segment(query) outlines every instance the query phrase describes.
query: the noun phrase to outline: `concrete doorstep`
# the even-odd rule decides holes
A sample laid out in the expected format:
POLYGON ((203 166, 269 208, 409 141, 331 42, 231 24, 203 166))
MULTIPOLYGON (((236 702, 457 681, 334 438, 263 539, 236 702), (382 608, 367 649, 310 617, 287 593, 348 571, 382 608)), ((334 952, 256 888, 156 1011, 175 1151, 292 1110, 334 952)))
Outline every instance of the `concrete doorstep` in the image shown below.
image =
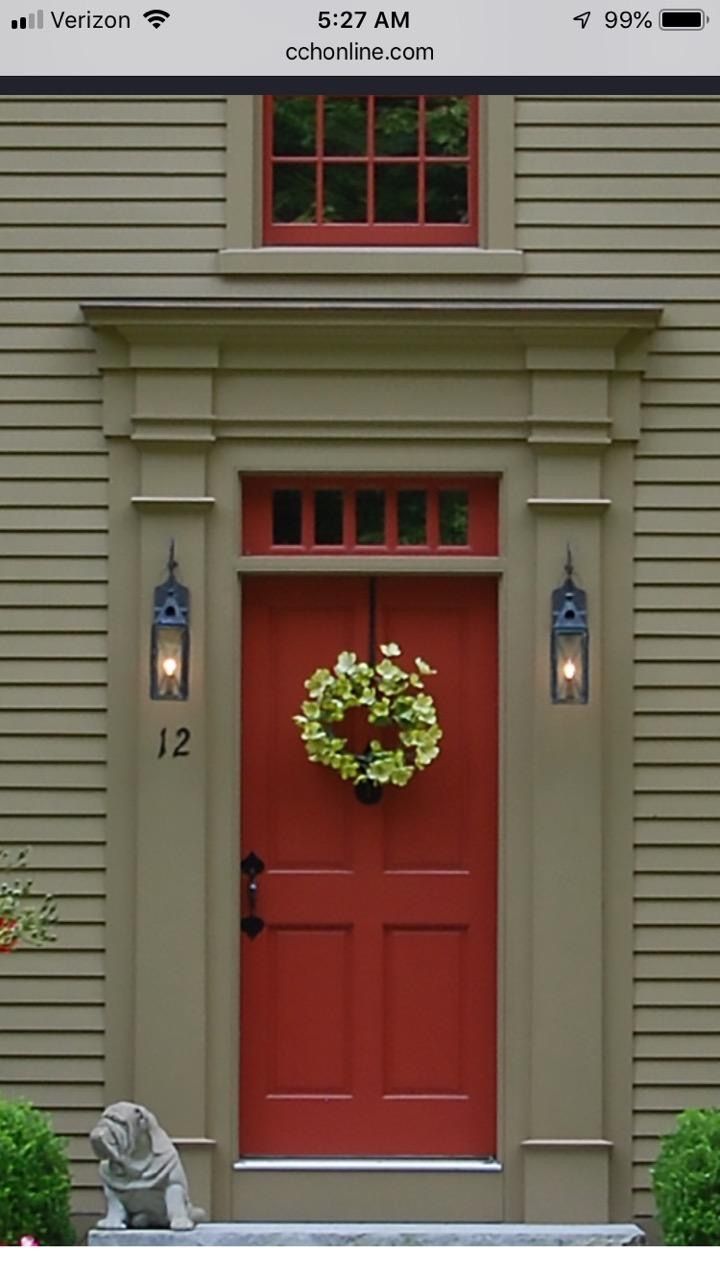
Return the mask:
POLYGON ((459 1223, 447 1224, 425 1223, 262 1223, 233 1222, 202 1224, 187 1232, 147 1229, 91 1230, 88 1237, 88 1246, 179 1246, 192 1247, 215 1246, 401 1246, 632 1246, 646 1244, 645 1233, 634 1224, 549 1225, 459 1223))

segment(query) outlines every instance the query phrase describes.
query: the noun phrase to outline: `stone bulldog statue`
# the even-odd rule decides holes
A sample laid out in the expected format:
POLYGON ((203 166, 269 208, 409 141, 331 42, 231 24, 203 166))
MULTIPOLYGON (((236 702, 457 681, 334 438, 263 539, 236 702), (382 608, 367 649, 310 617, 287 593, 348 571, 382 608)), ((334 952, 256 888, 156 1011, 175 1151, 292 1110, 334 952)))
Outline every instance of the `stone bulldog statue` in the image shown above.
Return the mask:
POLYGON ((98 1229, 122 1229, 128 1226, 166 1228, 181 1231, 193 1229, 196 1223, 206 1219, 205 1213, 191 1204, 186 1176, 176 1148, 153 1114, 146 1108, 131 1102, 121 1101, 106 1108, 90 1136, 91 1147, 100 1160, 100 1174, 107 1202, 107 1215, 96 1224, 98 1229))

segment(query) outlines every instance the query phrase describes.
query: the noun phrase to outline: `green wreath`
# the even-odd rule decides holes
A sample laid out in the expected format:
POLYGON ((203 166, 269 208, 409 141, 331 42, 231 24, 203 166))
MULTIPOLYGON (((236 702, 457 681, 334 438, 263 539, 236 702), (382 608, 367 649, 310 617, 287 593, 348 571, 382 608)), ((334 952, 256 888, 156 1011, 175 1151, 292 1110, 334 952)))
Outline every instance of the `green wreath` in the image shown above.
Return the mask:
POLYGON ((397 643, 379 645, 383 658, 374 666, 359 660, 354 652, 341 652, 333 669, 319 668, 304 682, 310 698, 302 703, 301 713, 293 717, 310 760, 336 770, 344 780, 351 780, 357 786, 365 782, 381 786, 387 783, 404 788, 416 772, 425 769, 439 754, 439 741, 443 735, 432 696, 424 692, 423 677, 437 674, 422 658, 415 658, 416 671, 407 672, 392 660, 402 654, 397 643), (372 739, 361 756, 347 750, 347 739, 337 735, 335 728, 351 708, 366 707, 369 725, 378 727, 396 726, 401 746, 386 749, 378 739, 372 739))

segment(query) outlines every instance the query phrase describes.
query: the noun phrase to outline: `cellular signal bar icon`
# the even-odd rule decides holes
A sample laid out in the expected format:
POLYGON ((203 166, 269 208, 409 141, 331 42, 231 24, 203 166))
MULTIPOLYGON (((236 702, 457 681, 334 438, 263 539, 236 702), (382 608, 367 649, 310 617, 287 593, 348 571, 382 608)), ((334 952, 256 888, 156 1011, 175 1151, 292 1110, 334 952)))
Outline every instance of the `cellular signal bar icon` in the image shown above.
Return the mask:
POLYGON ((40 9, 25 16, 11 19, 11 29, 30 30, 41 30, 44 26, 44 11, 40 9))

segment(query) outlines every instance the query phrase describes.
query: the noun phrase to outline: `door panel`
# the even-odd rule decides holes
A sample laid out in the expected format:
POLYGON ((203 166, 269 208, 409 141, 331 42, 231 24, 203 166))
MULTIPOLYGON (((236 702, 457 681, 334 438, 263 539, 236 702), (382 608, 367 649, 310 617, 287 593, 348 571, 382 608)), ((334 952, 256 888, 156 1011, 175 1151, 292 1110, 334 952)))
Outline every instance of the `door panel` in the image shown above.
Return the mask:
MULTIPOLYGON (((399 643, 408 666, 419 654, 439 670, 428 682, 444 732, 440 757, 404 789, 386 787, 379 805, 360 805, 351 784, 308 760, 292 718, 304 696, 303 682, 318 665, 331 666, 343 648, 368 656, 369 581, 361 577, 250 578, 244 585, 242 855, 254 849, 267 865, 259 881, 258 911, 267 926, 256 940, 243 939, 241 1034, 241 1151, 245 1154, 306 1155, 486 1155, 495 1153, 495 1056, 497 793, 497 654, 495 582, 485 579, 378 578, 376 638, 399 643)), ((368 727, 359 714, 347 730, 356 751, 367 745, 368 727)))

